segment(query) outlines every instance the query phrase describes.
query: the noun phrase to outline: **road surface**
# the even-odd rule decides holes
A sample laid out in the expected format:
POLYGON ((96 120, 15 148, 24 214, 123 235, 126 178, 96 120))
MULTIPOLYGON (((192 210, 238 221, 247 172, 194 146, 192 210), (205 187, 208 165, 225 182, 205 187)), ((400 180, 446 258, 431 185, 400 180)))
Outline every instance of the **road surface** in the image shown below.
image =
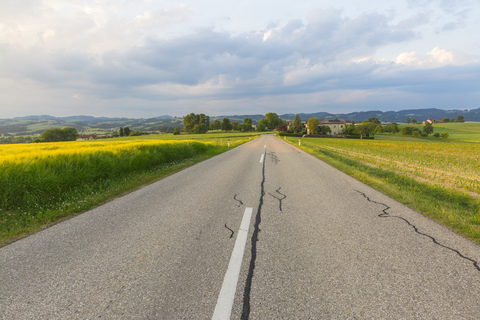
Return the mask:
POLYGON ((85 213, 0 249, 0 319, 191 319, 369 319, 480 319, 480 247, 446 228, 273 136, 262 137, 85 213))

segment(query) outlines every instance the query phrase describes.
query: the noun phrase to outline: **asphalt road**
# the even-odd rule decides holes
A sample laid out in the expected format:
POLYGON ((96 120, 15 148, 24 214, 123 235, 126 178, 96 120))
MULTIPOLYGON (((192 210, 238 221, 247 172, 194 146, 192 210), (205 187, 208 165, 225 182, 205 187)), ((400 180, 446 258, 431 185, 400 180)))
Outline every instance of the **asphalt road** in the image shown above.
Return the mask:
POLYGON ((275 137, 264 136, 253 141, 24 239, 0 248, 0 319, 212 319, 215 311, 219 319, 229 314, 235 319, 480 319, 480 247, 472 242, 275 137))

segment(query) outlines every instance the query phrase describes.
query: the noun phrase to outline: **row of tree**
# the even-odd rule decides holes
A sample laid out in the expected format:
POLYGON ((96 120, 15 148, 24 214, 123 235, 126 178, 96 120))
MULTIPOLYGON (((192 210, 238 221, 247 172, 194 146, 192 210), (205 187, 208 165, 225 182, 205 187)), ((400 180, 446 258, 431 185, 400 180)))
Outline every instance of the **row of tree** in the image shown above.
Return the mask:
MULTIPOLYGON (((244 118, 244 122, 240 124, 236 121, 231 122, 229 118, 224 117, 221 123, 219 120, 215 120, 212 122, 210 122, 210 117, 203 114, 199 114, 191 113, 184 117, 184 126, 183 131, 187 133, 200 134, 208 132, 208 130, 216 130, 229 131, 233 130, 245 132, 253 130, 252 119, 250 118, 244 118)), ((174 131, 179 133, 178 128, 174 131)))
MULTIPOLYGON (((452 118, 444 117, 441 121, 437 121, 442 123, 455 122, 465 122, 464 117, 465 116, 459 115, 456 118, 456 120, 452 118)), ((412 119, 409 117, 407 117, 406 120, 407 124, 413 123, 411 124, 416 124, 418 123, 417 119, 412 119)))
POLYGON ((116 135, 111 135, 111 137, 116 137, 121 136, 119 137, 136 136, 147 135, 150 133, 137 130, 132 130, 128 127, 122 128, 124 127, 120 127, 118 136, 116 135))

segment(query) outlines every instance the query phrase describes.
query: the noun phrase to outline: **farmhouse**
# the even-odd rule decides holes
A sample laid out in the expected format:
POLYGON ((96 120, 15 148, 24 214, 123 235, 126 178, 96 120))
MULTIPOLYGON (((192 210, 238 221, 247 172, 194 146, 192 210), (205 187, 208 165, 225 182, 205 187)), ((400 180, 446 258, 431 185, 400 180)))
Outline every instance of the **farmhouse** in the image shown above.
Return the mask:
POLYGON ((92 140, 96 139, 96 135, 81 135, 76 139, 79 140, 92 140))
POLYGON ((431 124, 435 123, 435 120, 433 119, 428 119, 425 121, 423 121, 423 124, 430 123, 431 124))
MULTIPOLYGON (((336 118, 334 119, 320 119, 319 122, 319 128, 320 128, 325 125, 330 127, 331 132, 327 134, 332 135, 337 135, 341 134, 346 127, 346 120, 342 119, 338 119, 336 118)), ((307 134, 310 134, 308 128, 307 129, 307 134)))

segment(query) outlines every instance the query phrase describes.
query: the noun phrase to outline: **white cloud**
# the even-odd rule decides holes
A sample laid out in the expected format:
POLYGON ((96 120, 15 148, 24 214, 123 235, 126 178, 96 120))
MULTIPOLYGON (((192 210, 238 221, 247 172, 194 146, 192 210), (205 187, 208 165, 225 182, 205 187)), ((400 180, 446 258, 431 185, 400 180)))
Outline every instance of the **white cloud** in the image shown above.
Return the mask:
MULTIPOLYGON (((268 103, 284 105, 299 98, 304 99, 301 105, 349 105, 385 102, 388 97, 380 92, 394 92, 398 98, 401 92, 423 91, 431 93, 436 86, 453 88, 451 79, 478 79, 475 54, 464 54, 441 42, 420 50, 417 43, 427 41, 423 30, 439 28, 450 21, 458 23, 457 17, 452 15, 446 21, 434 1, 409 1, 423 7, 401 14, 372 9, 355 13, 336 7, 309 10, 304 16, 265 21, 263 27, 251 29, 249 25, 231 31, 234 20, 238 27, 239 19, 231 6, 222 2, 223 7, 231 10, 228 15, 217 11, 208 0, 203 12, 212 11, 212 24, 199 24, 199 6, 193 2, 175 4, 130 0, 118 5, 108 1, 20 0, 6 6, 8 14, 0 12, 0 80, 16 90, 0 89, 0 98, 11 111, 29 107, 33 101, 41 101, 42 106, 58 105, 57 110, 69 105, 75 109, 81 103, 108 108, 132 103, 147 110, 157 102, 191 108, 197 102, 216 111, 222 103, 227 107, 234 107, 236 102, 247 101, 256 107, 268 103), (389 48, 394 52, 388 60, 377 54, 382 48, 389 48), (448 77, 436 70, 443 67, 451 67, 448 77), (466 72, 468 66, 475 66, 470 73, 466 72), (31 101, 25 98, 31 92, 31 101)), ((455 12, 460 16, 467 2, 462 6, 455 6, 455 12)), ((454 34, 461 25, 457 24, 449 32, 454 34)))
POLYGON ((477 62, 480 60, 477 58, 469 57, 461 52, 455 51, 451 51, 435 47, 429 52, 424 55, 419 54, 415 51, 402 53, 396 58, 396 63, 408 66, 423 68, 436 68, 449 65, 464 65, 477 62))
POLYGON ((167 27, 178 24, 182 24, 190 21, 193 15, 193 11, 185 4, 178 4, 165 8, 159 8, 152 10, 143 12, 143 14, 137 15, 133 21, 133 25, 139 28, 146 28, 167 27))

